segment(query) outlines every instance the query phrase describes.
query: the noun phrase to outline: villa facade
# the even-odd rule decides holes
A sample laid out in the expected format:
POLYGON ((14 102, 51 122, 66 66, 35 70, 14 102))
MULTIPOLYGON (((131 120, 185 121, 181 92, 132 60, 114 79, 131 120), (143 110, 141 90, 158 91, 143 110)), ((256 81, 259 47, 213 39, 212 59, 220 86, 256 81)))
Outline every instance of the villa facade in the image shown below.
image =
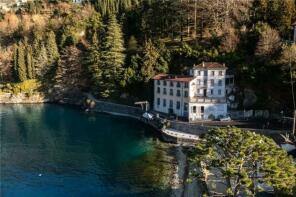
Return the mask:
POLYGON ((219 118, 227 116, 227 107, 226 90, 229 89, 226 85, 226 73, 227 67, 223 64, 212 62, 204 62, 198 65, 194 65, 189 71, 189 75, 179 75, 159 74, 154 77, 154 110, 158 112, 169 114, 174 114, 180 117, 184 117, 190 121, 219 118))

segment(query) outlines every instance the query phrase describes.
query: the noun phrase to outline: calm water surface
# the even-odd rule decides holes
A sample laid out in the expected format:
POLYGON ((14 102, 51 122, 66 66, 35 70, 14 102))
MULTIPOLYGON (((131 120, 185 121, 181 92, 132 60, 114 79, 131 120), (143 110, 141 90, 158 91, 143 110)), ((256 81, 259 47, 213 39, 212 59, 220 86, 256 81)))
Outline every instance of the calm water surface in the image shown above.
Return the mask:
POLYGON ((103 114, 88 114, 78 110, 66 107, 54 105, 0 105, 0 154, 0 196, 10 197, 29 196, 27 197, 80 196, 167 196, 171 193, 168 188, 170 177, 172 176, 173 148, 158 141, 153 131, 137 121, 103 114))

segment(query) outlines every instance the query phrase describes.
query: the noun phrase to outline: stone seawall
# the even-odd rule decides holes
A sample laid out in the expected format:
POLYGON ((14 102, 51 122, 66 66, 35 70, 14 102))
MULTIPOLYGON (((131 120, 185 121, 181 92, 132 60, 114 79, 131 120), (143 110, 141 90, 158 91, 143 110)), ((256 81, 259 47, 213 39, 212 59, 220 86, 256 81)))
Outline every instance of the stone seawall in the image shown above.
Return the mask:
POLYGON ((48 100, 43 94, 39 93, 35 93, 31 95, 30 94, 22 93, 17 94, 7 93, 0 93, 0 103, 3 104, 27 104, 38 103, 42 103, 49 102, 49 98, 48 100))
POLYGON ((141 117, 144 112, 144 111, 139 108, 134 107, 125 105, 117 104, 109 102, 95 100, 95 104, 91 107, 92 112, 93 111, 107 113, 116 115, 127 116, 132 117, 138 119, 141 117))

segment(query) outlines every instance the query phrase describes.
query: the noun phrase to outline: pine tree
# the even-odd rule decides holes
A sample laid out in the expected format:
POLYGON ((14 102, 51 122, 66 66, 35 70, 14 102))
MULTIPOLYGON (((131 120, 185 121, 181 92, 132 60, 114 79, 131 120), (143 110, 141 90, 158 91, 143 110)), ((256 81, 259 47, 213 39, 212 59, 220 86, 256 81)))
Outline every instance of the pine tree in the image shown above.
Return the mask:
POLYGON ((227 127, 229 128, 224 128, 212 129, 197 145, 196 149, 192 152, 191 159, 194 165, 199 167, 199 170, 193 170, 193 176, 195 176, 207 181, 208 175, 214 170, 216 174, 221 174, 225 182, 227 189, 227 195, 235 197, 244 194, 248 196, 254 196, 262 189, 262 185, 273 187, 276 196, 292 196, 296 183, 296 166, 292 158, 288 156, 286 152, 279 147, 272 139, 262 135, 256 134, 250 131, 244 131, 238 128, 227 127))
POLYGON ((133 36, 131 36, 128 42, 128 52, 131 54, 133 54, 137 52, 138 50, 138 44, 136 38, 133 36))
POLYGON ((148 40, 145 44, 144 49, 143 66, 142 64, 141 71, 141 75, 144 81, 147 82, 156 74, 155 67, 160 56, 156 48, 153 44, 151 40, 148 40))
POLYGON ((93 47, 88 50, 85 60, 84 58, 83 64, 86 65, 87 68, 90 76, 91 76, 92 90, 96 93, 101 92, 101 86, 103 86, 104 82, 102 76, 102 70, 101 56, 100 52, 97 48, 93 47))
POLYGON ((101 96, 106 97, 110 96, 111 94, 115 92, 117 88, 119 83, 123 78, 122 76, 123 72, 123 67, 125 59, 125 52, 123 36, 122 32, 121 27, 118 23, 115 16, 111 15, 108 20, 107 28, 105 38, 103 41, 102 46, 101 58, 102 63, 103 79, 104 83, 103 92, 101 92, 101 96))

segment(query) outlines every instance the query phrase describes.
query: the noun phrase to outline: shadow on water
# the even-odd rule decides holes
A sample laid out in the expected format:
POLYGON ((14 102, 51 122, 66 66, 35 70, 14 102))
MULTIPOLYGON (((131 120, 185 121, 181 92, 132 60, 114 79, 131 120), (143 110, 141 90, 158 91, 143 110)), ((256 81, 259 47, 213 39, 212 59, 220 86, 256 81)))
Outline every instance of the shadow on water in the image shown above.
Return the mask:
POLYGON ((169 186, 173 171, 175 147, 158 141, 156 132, 149 127, 132 119, 100 114, 90 114, 68 107, 44 104, 46 105, 0 105, 1 163, 1 188, 2 196, 119 196, 168 196, 172 191, 169 186))

